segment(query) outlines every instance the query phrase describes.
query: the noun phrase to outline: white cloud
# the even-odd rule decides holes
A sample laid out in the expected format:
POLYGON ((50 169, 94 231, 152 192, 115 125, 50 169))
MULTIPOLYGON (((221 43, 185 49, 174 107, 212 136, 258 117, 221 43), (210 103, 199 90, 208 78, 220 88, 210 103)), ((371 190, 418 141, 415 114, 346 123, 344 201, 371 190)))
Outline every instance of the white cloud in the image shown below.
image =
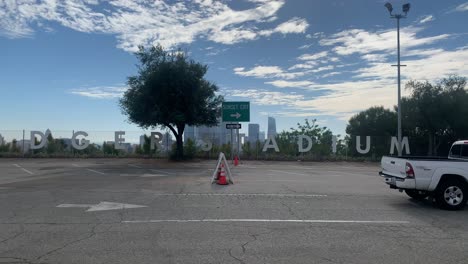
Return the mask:
POLYGON ((303 100, 304 96, 300 94, 291 93, 274 91, 270 91, 263 89, 253 89, 241 90, 235 89, 237 90, 233 90, 227 91, 227 96, 234 97, 247 98, 253 103, 257 105, 284 105, 288 106, 295 105, 299 100, 303 100))
POLYGON ((294 18, 292 19, 279 25, 275 30, 275 32, 282 33, 282 34, 295 33, 304 33, 306 29, 307 29, 309 25, 305 19, 299 18, 294 18))
POLYGON ((194 1, 181 1, 171 4, 164 0, 143 0, 139 1, 119 0, 110 0, 106 2, 106 10, 101 10, 97 0, 76 1, 68 0, 59 1, 51 0, 44 1, 30 0, 14 1, 0 0, 0 34, 12 38, 31 36, 36 29, 34 25, 56 23, 80 32, 113 34, 117 37, 118 47, 128 51, 136 51, 138 45, 152 45, 159 43, 166 47, 192 42, 198 38, 204 38, 218 43, 231 44, 243 41, 253 40, 265 34, 265 32, 286 34, 293 33, 304 33, 308 25, 305 19, 294 18, 271 29, 258 30, 257 23, 270 23, 276 19, 277 12, 284 4, 285 0, 251 1, 255 6, 249 9, 241 10, 233 10, 225 1, 198 0, 194 1))
POLYGON ((312 46, 314 45, 312 44, 306 44, 301 46, 297 49, 307 49, 311 47, 312 46))
MULTIPOLYGON (((444 76, 453 75, 468 76, 468 46, 452 51, 448 51, 441 49, 415 50, 406 55, 410 57, 415 55, 419 58, 407 59, 403 58, 402 63, 408 65, 402 69, 401 73, 403 77, 405 77, 417 80, 425 80, 434 81, 444 76)), ((395 67, 391 67, 386 63, 379 63, 371 63, 369 67, 365 67, 357 70, 356 73, 355 78, 394 78, 396 71, 395 67)))
MULTIPOLYGON (((290 81, 275 81, 275 86, 282 87, 293 87, 306 89, 327 91, 327 93, 310 100, 300 100, 294 106, 294 110, 313 113, 318 112, 322 114, 335 116, 346 122, 353 114, 366 109, 372 106, 383 106, 387 108, 393 108, 397 100, 397 94, 396 69, 387 63, 376 62, 355 71, 354 78, 359 80, 333 83, 329 84, 311 83, 312 84, 290 81)), ((410 57, 414 55, 419 55, 419 58, 404 60, 403 63, 409 66, 402 69, 402 83, 403 87, 407 80, 412 79, 414 80, 436 82, 441 78, 453 75, 468 76, 468 69, 467 65, 468 57, 468 46, 451 51, 446 51, 442 49, 414 50, 410 57)), ((404 96, 408 96, 410 91, 403 88, 402 92, 404 96)))
POLYGON ((325 78, 341 74, 341 72, 331 72, 326 74, 325 74, 321 76, 321 78, 325 78))
POLYGON ((461 4, 455 8, 455 11, 461 12, 466 11, 468 11, 468 2, 461 4))
POLYGON ((420 25, 421 24, 429 22, 435 20, 434 16, 432 15, 428 15, 426 16, 425 16, 419 20, 420 25))
POLYGON ((257 66, 247 71, 243 67, 235 68, 234 69, 235 74, 243 76, 256 77, 264 77, 275 76, 275 75, 283 73, 283 71, 280 67, 276 66, 257 66))
POLYGON ((238 75, 247 77, 266 78, 280 78, 291 79, 299 77, 304 75, 308 72, 288 72, 277 66, 257 66, 247 71, 244 67, 240 67, 234 68, 234 73, 238 75))
POLYGON ((308 81, 292 81, 280 80, 276 80, 274 81, 266 82, 266 84, 270 84, 277 87, 282 88, 308 88, 315 84, 314 82, 308 81))
POLYGON ((328 51, 323 51, 318 53, 312 54, 304 54, 297 58, 300 60, 306 61, 315 60, 325 57, 328 55, 328 51))
MULTIPOLYGON (((340 55, 350 55, 355 53, 364 54, 381 51, 392 52, 396 49, 396 34, 394 30, 388 30, 375 32, 371 32, 360 29, 350 29, 335 34, 330 37, 323 38, 318 42, 323 46, 334 46, 333 51, 340 55)), ((415 35, 424 28, 412 27, 406 27, 401 29, 400 34, 400 39, 402 44, 402 49, 408 49, 420 46, 431 44, 437 41, 446 39, 450 37, 449 33, 430 37, 419 38, 415 35)))
POLYGON ((121 97, 123 94, 128 88, 127 86, 97 86, 99 87, 82 88, 74 89, 69 92, 73 94, 91 98, 98 99, 112 99, 121 97))
POLYGON ((373 62, 378 61, 376 62, 381 62, 386 61, 387 55, 388 54, 378 54, 374 53, 370 54, 365 54, 360 57, 367 61, 373 62))
POLYGON ((289 68, 288 70, 303 69, 310 69, 314 68, 317 64, 317 62, 313 61, 309 61, 305 63, 296 64, 289 68))
MULTIPOLYGON (((330 115, 346 121, 356 113, 375 105, 391 108, 396 104, 396 68, 390 66, 390 56, 395 56, 396 50, 396 32, 392 30, 378 31, 374 32, 357 29, 341 31, 331 36, 322 36, 318 44, 331 49, 314 53, 304 54, 298 57, 299 63, 289 67, 287 71, 278 66, 263 68, 256 67, 249 70, 240 67, 236 72, 240 75, 272 79, 264 83, 280 88, 294 88, 320 92, 312 98, 301 98, 288 105, 286 109, 279 110, 292 116, 296 113, 301 116, 320 115, 330 115), (333 69, 353 65, 357 68, 347 70, 352 75, 347 81, 337 81, 330 77, 344 73, 344 71, 333 71, 333 69), (354 64, 341 63, 347 61, 347 55, 357 54, 358 61, 353 57, 354 64), (323 82, 320 78, 331 78, 323 82), (285 75, 294 72, 295 76, 285 75), (318 72, 326 72, 317 76, 318 72)), ((406 27, 401 30, 402 54, 402 63, 409 67, 402 68, 402 86, 410 79, 433 82, 452 74, 464 76, 468 76, 468 45, 451 51, 434 47, 435 42, 447 39, 452 35, 446 34, 442 35, 418 37, 419 32, 424 28, 416 27, 406 27)), ((408 95, 409 91, 403 89, 403 95, 408 95)))

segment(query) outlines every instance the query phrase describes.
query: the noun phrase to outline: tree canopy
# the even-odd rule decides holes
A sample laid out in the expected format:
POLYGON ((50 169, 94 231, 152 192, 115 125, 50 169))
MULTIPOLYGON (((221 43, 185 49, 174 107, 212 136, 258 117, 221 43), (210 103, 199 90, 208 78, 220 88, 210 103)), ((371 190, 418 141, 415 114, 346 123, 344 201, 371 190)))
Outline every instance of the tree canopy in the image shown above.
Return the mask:
MULTIPOLYGON (((403 135, 409 138, 411 145, 411 153, 419 155, 446 155, 451 144, 456 140, 468 138, 468 123, 463 119, 468 113, 468 93, 466 89, 466 78, 457 76, 451 76, 435 83, 416 81, 409 81, 405 87, 411 91, 410 96, 402 98, 402 129, 403 135)), ((379 151, 379 155, 388 154, 389 138, 396 135, 397 125, 397 107, 393 110, 376 107, 372 107, 357 114, 350 119, 346 129, 347 134, 354 136, 374 136, 372 147, 385 144, 385 148, 379 151), (384 141, 379 141, 380 137, 384 141)))
POLYGON ((406 84, 406 89, 411 89, 411 96, 402 99, 402 106, 403 128, 407 135, 416 138, 426 138, 427 148, 427 155, 438 155, 438 150, 441 144, 448 145, 457 140, 468 136, 468 123, 463 119, 468 113, 468 94, 465 89, 466 85, 466 79, 458 76, 453 76, 443 79, 439 82, 434 84, 427 82, 423 82, 411 81, 406 84))
POLYGON ((218 87, 214 84, 204 79, 208 67, 189 58, 184 52, 178 51, 170 52, 159 46, 147 48, 141 47, 135 55, 139 61, 137 76, 128 77, 128 89, 120 100, 120 106, 124 115, 128 116, 128 121, 146 129, 152 127, 162 126, 170 129, 176 138, 177 146, 176 158, 183 158, 183 147, 182 136, 186 125, 197 126, 202 125, 213 126, 217 124, 221 105, 223 97, 216 94, 218 87))

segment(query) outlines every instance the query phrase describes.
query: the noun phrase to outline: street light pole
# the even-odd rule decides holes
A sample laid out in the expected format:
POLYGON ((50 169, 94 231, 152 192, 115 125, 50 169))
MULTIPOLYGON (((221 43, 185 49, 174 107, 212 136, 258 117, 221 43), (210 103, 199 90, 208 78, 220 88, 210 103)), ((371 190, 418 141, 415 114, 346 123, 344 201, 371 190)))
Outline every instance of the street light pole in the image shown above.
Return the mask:
POLYGON ((398 156, 402 156, 402 134, 401 113, 401 83, 400 66, 401 68, 400 59, 400 21, 401 15, 397 15, 399 16, 396 16, 397 22, 397 40, 398 60, 398 66, 397 64, 398 72, 398 156))
POLYGON ((407 65, 401 65, 400 56, 400 19, 405 18, 410 8, 410 4, 403 4, 403 10, 404 14, 392 14, 393 8, 391 4, 387 2, 385 6, 388 10, 391 16, 391 18, 395 18, 397 21, 397 50, 398 64, 393 66, 397 66, 398 76, 398 107, 397 111, 398 119, 398 128, 397 134, 398 140, 398 144, 397 148, 398 152, 398 156, 402 156, 402 133, 401 110, 401 72, 400 67, 407 65))

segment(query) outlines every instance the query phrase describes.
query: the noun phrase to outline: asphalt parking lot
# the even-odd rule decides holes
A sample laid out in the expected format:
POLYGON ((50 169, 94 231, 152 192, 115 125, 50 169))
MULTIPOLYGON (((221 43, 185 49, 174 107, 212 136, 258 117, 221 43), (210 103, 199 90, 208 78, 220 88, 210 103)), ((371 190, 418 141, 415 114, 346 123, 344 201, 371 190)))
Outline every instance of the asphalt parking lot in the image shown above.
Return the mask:
POLYGON ((377 163, 318 162, 277 162, 247 161, 232 169, 235 184, 227 186, 211 185, 210 180, 216 161, 174 163, 158 160, 116 159, 0 159, 0 263, 455 263, 468 263, 468 209, 455 212, 438 210, 430 201, 416 201, 397 191, 389 189, 378 175, 379 167, 377 163))

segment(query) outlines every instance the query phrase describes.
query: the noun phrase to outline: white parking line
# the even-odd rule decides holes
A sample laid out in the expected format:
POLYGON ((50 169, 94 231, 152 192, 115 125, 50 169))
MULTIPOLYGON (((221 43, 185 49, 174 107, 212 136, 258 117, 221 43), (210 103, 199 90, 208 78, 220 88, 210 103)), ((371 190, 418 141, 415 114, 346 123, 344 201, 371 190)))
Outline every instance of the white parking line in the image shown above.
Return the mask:
POLYGON ((159 173, 165 174, 174 175, 175 173, 165 171, 153 169, 149 169, 154 172, 159 173))
POLYGON ((307 176, 307 174, 297 173, 284 171, 278 170, 268 170, 274 172, 278 172, 287 174, 296 175, 307 176))
POLYGON ((105 175, 105 173, 101 172, 91 169, 86 169, 89 171, 103 175, 105 175))
POLYGON ((75 167, 81 167, 79 165, 75 164, 70 164, 75 167))
POLYGON ((132 164, 128 164, 128 166, 141 169, 142 167, 135 165, 132 164))
POLYGON ((252 196, 283 197, 327 197, 327 195, 317 194, 278 194, 258 193, 254 193, 250 194, 246 193, 245 194, 235 193, 187 193, 183 194, 173 193, 171 194, 153 194, 156 196, 252 196))
POLYGON ((257 169, 257 167, 244 165, 241 165, 238 167, 242 168, 257 169))
POLYGON ((246 222, 279 223, 334 223, 357 224, 409 224, 409 221, 385 221, 359 220, 324 220, 306 219, 302 220, 298 219, 179 219, 170 219, 166 220, 137 220, 123 221, 120 223, 127 223, 131 224, 140 223, 160 223, 173 222, 180 223, 203 222, 246 222))
POLYGON ((170 175, 156 174, 144 174, 139 177, 167 177, 170 175))
POLYGON ((34 173, 24 168, 17 164, 12 164, 16 167, 19 168, 25 172, 31 175, 34 175, 34 173))

